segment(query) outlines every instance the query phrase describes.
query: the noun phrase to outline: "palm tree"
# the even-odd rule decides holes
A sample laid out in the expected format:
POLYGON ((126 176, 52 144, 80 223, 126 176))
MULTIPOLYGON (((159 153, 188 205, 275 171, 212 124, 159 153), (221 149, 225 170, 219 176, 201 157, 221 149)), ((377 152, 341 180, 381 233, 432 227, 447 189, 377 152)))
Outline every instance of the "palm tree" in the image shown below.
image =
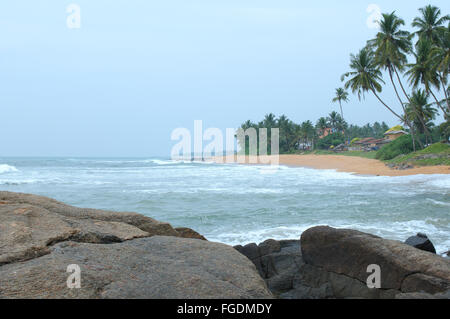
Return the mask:
POLYGON ((447 87, 447 79, 449 74, 450 68, 450 22, 447 29, 446 27, 440 34, 440 38, 439 45, 435 45, 431 50, 430 54, 430 58, 432 61, 433 67, 437 70, 442 87, 444 92, 445 98, 447 105, 447 112, 450 113, 450 104, 448 92, 445 88, 447 87))
POLYGON ((338 124, 341 118, 340 116, 337 112, 333 111, 329 114, 329 115, 327 119, 333 131, 333 134, 338 128, 338 124))
POLYGON ((383 14, 380 23, 380 30, 374 39, 368 41, 368 45, 375 50, 375 61, 377 66, 388 71, 393 87, 398 98, 403 108, 403 103, 399 95, 395 84, 393 80, 393 73, 395 73, 405 96, 409 99, 408 95, 403 86, 398 71, 402 71, 407 61, 407 55, 411 50, 410 33, 399 29, 405 24, 404 20, 397 17, 394 12, 388 14, 383 14))
POLYGON ((332 100, 333 103, 338 102, 339 102, 339 104, 341 112, 341 117, 344 118, 342 106, 342 102, 347 102, 349 101, 348 97, 348 93, 342 88, 337 88, 335 92, 335 96, 332 100))
POLYGON ((364 97, 366 92, 372 92, 379 101, 393 114, 402 122, 402 117, 398 114, 383 101, 378 94, 382 91, 381 83, 384 83, 381 72, 378 68, 374 57, 374 53, 367 47, 361 49, 356 56, 351 53, 351 58, 350 67, 352 71, 346 73, 340 78, 343 82, 346 78, 350 78, 345 84, 345 89, 351 88, 352 92, 358 95, 358 98, 364 97))
POLYGON ((322 118, 319 118, 316 124, 316 129, 319 131, 320 135, 324 135, 325 131, 329 126, 328 120, 324 117, 320 117, 322 118))
POLYGON ((428 137, 431 143, 431 135, 429 129, 431 122, 436 116, 437 110, 431 106, 431 105, 428 101, 429 94, 423 90, 419 89, 414 91, 411 97, 411 102, 407 104, 407 113, 409 117, 418 128, 419 133, 425 133, 427 137, 426 143, 428 143, 428 137))
POLYGON ((445 22, 450 21, 450 15, 446 15, 441 17, 441 10, 433 5, 428 5, 423 8, 418 9, 421 13, 421 17, 416 17, 413 21, 412 26, 419 29, 419 30, 414 33, 418 35, 419 39, 429 39, 432 43, 437 44, 439 40, 439 34, 442 30, 445 22))
POLYGON ((396 95, 404 112, 404 120, 406 125, 410 128, 413 144, 414 151, 415 149, 414 127, 410 122, 410 120, 406 111, 405 105, 400 96, 393 78, 393 73, 395 73, 402 90, 408 101, 411 100, 410 99, 404 88, 398 72, 403 70, 404 66, 407 62, 407 55, 411 50, 410 33, 399 29, 405 24, 404 20, 397 17, 395 11, 389 14, 383 14, 380 23, 379 21, 380 30, 374 39, 368 41, 368 46, 375 50, 374 52, 376 65, 380 68, 387 70, 396 95))
POLYGON ((437 105, 440 107, 444 114, 444 116, 448 118, 450 116, 442 106, 438 100, 432 89, 432 86, 436 87, 439 91, 440 87, 440 83, 439 76, 437 71, 436 66, 433 62, 433 59, 430 58, 433 46, 431 41, 426 38, 422 38, 416 46, 416 52, 413 53, 416 59, 416 63, 406 65, 409 69, 406 73, 409 77, 409 81, 411 85, 416 88, 420 85, 418 84, 423 84, 427 93, 431 94, 435 100, 437 105))

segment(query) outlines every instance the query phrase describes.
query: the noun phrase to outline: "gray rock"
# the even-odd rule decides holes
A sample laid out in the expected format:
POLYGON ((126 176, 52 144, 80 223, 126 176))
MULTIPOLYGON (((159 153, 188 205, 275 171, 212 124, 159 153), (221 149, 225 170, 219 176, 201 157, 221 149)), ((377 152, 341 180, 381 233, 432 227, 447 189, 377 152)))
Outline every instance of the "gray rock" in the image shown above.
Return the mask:
POLYGON ((421 291, 428 293, 442 292, 445 288, 445 283, 450 283, 450 260, 441 257, 431 253, 420 250, 397 241, 388 240, 372 235, 352 230, 340 230, 329 227, 322 226, 309 229, 301 235, 301 246, 303 259, 308 264, 316 267, 320 267, 327 271, 353 278, 365 283, 368 276, 367 267, 372 264, 380 265, 381 271, 381 289, 392 289, 404 292, 403 289, 421 291), (419 276, 414 274, 421 274, 425 276, 419 276))
POLYGON ((416 248, 436 254, 436 251, 434 246, 427 236, 428 235, 421 233, 419 233, 415 236, 409 237, 405 242, 405 244, 412 246, 416 248))
POLYGON ((200 240, 161 236, 155 236, 150 238, 136 239, 120 243, 104 245, 69 242, 60 243, 50 248, 50 254, 21 263, 8 264, 0 267, 0 298, 178 298, 182 299, 199 298, 271 298, 272 295, 250 261, 229 246, 200 240), (81 270, 81 289, 69 289, 66 285, 68 274, 66 270, 69 264, 78 264, 81 270))

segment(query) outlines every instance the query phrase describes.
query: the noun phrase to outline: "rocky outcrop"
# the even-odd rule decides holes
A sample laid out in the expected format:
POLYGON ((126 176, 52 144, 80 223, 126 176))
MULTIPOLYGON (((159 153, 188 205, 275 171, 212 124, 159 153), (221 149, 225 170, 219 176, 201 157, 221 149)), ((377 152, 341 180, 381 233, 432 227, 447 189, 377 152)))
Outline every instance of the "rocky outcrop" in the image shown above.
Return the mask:
POLYGON ((322 226, 311 228, 303 233, 300 241, 267 241, 260 245, 252 244, 234 247, 252 260, 274 295, 285 299, 353 298, 388 299, 397 298, 447 298, 450 293, 450 260, 428 252, 423 251, 397 241, 388 240, 375 236, 352 230, 340 230, 322 226), (371 272, 367 270, 369 265, 379 265, 381 272, 381 288, 368 288, 367 280, 371 272))
POLYGON ((405 242, 405 244, 412 246, 416 248, 436 254, 436 251, 434 246, 427 236, 428 235, 421 233, 419 233, 415 236, 409 237, 405 242))
POLYGON ((183 228, 178 231, 170 225, 136 213, 123 213, 73 207, 42 196, 4 192, 0 192, 0 298, 212 298, 271 298, 271 294, 251 262, 229 246, 197 239, 190 239, 181 237, 205 238, 192 230, 183 228), (67 266, 77 264, 81 271, 81 288, 68 289, 66 283, 68 277, 67 266))

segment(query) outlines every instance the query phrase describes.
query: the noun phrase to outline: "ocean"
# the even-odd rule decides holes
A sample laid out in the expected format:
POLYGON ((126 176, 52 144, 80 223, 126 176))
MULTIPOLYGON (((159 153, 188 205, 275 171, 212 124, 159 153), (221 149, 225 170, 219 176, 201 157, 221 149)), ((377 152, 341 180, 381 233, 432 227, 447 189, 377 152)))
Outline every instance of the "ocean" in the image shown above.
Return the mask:
POLYGON ((210 240, 232 245, 262 242, 267 239, 298 239, 302 232, 310 227, 318 225, 328 225, 339 228, 350 228, 401 241, 419 232, 427 233, 439 253, 450 250, 450 175, 421 175, 398 177, 359 176, 336 171, 282 166, 272 169, 263 166, 177 161, 159 158, 0 158, 0 190, 44 195, 75 206, 121 211, 133 211, 170 223, 175 227, 189 227, 197 231, 210 240))

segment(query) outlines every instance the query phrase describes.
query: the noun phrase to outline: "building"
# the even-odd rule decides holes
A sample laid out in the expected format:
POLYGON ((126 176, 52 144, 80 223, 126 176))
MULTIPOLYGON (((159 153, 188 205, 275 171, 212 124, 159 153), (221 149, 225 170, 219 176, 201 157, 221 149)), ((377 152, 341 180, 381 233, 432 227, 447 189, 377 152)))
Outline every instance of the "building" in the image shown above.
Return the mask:
POLYGON ((404 135, 408 134, 401 125, 398 125, 391 128, 387 131, 384 133, 385 139, 392 141, 404 135))
POLYGON ((392 131, 388 131, 384 134, 385 138, 391 141, 392 141, 404 135, 409 134, 403 130, 394 130, 392 131))
POLYGON ((378 139, 371 137, 367 137, 369 138, 364 138, 356 141, 352 143, 348 150, 353 151, 366 151, 377 150, 386 144, 391 142, 391 140, 387 139, 378 139))

